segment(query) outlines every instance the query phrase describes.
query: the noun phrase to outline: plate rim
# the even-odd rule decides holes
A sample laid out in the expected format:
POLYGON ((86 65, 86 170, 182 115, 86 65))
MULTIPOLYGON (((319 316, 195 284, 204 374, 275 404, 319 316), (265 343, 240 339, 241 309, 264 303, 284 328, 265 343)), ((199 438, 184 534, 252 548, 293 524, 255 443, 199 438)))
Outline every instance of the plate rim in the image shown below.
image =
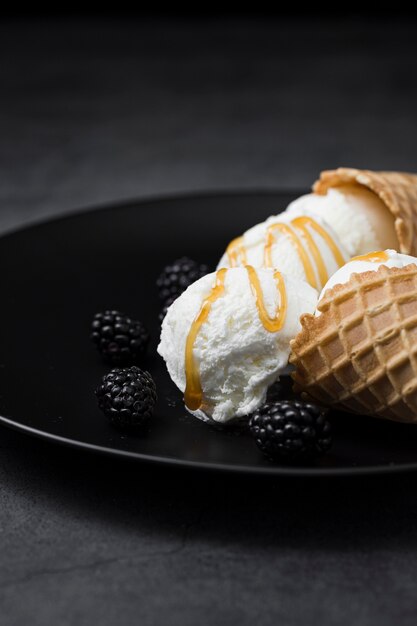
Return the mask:
POLYGON ((253 196, 300 195, 309 193, 310 189, 306 188, 281 189, 267 188, 252 188, 248 189, 231 188, 223 190, 221 189, 216 189, 189 190, 146 195, 136 198, 129 198, 89 205, 84 208, 82 206, 67 210, 61 214, 54 216, 43 216, 11 227, 0 233, 0 241, 7 238, 21 233, 57 222, 65 221, 74 218, 79 218, 99 212, 104 212, 121 209, 126 209, 143 204, 161 204, 171 201, 240 196, 253 196))
POLYGON ((56 443, 63 446, 111 457, 133 461, 139 461, 154 464, 165 467, 172 466, 179 468, 190 468, 219 473, 224 472, 236 474, 257 475, 298 478, 315 478, 346 477, 394 473, 411 472, 417 470, 417 462, 413 463, 377 465, 335 468, 319 467, 274 465, 254 466, 194 461, 163 456, 151 455, 98 445, 49 433, 20 423, 0 415, 0 424, 26 435, 38 438, 49 443, 56 443))
MULTIPOLYGON (((51 433, 22 423, 13 419, 0 415, 0 424, 25 435, 35 437, 49 443, 55 443, 71 448, 115 458, 148 463, 164 467, 175 466, 176 468, 193 469, 220 473, 243 474, 257 476, 304 478, 321 478, 344 477, 411 472, 417 470, 417 461, 402 464, 390 463, 383 465, 375 465, 351 467, 320 467, 273 465, 256 466, 216 463, 205 461, 193 461, 172 457, 152 455, 99 445, 51 433)), ((5 231, 0 236, 0 245, 3 240, 52 224, 97 213, 130 208, 143 204, 161 204, 171 201, 229 197, 246 195, 259 196, 295 195, 303 193, 307 190, 277 189, 248 189, 202 190, 178 192, 146 196, 100 204, 85 208, 78 208, 57 216, 47 216, 5 231)))

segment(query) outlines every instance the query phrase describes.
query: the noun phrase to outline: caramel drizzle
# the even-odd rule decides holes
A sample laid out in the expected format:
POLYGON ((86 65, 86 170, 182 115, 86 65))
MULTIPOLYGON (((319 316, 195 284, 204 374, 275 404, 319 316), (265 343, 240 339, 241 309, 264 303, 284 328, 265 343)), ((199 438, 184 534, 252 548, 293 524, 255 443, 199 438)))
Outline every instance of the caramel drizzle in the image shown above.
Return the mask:
POLYGON ((245 247, 243 243, 243 236, 240 236, 231 241, 228 246, 226 251, 229 261, 230 267, 235 267, 239 265, 246 265, 246 251, 245 247), (241 261, 239 264, 239 258, 240 257, 241 261))
MULTIPOLYGON (((202 407, 203 395, 199 370, 195 362, 193 351, 196 338, 203 324, 207 319, 213 303, 223 295, 227 268, 222 268, 216 272, 215 284, 203 302, 197 315, 192 323, 186 340, 185 355, 185 368, 186 384, 184 398, 187 408, 194 411, 202 407)), ((254 295, 260 321, 268 332, 278 332, 283 326, 285 322, 287 309, 287 297, 284 279, 280 272, 276 271, 274 277, 280 297, 280 301, 275 316, 271 318, 266 309, 260 282, 255 269, 251 266, 246 266, 249 282, 254 295)))
MULTIPOLYGON (((334 258, 338 267, 344 265, 345 259, 333 239, 325 229, 312 218, 307 216, 301 216, 293 219, 290 224, 278 222, 270 225, 266 231, 264 250, 264 267, 273 267, 272 248, 275 242, 275 232, 278 231, 290 238, 291 244, 295 247, 303 266, 306 278, 310 285, 317 289, 319 288, 312 259, 317 269, 318 277, 322 288, 329 278, 326 266, 320 251, 311 234, 309 228, 316 232, 326 243, 334 258), (305 242, 296 233, 295 228, 301 233, 305 242)), ((226 250, 229 260, 230 268, 246 264, 246 251, 243 241, 243 237, 238 237, 231 242, 226 250)))
POLYGON ((370 252, 370 253, 352 258, 351 261, 362 261, 376 263, 387 261, 389 260, 389 255, 384 251, 377 251, 375 252, 370 252))
MULTIPOLYGON (((320 282, 323 287, 328 281, 328 273, 324 262, 320 252, 314 240, 307 227, 309 218, 303 217, 299 217, 294 219, 291 223, 303 234, 310 252, 315 262, 318 272, 320 282)), ((314 287, 317 285, 313 285, 314 287)))
POLYGON ((216 281, 209 294, 202 304, 199 312, 193 322, 187 337, 185 351, 185 363, 186 385, 184 396, 186 406, 191 410, 196 410, 201 406, 202 400, 202 391, 199 370, 195 363, 193 352, 194 344, 197 336, 203 324, 207 319, 212 305, 224 292, 224 284, 227 271, 227 268, 222 268, 216 272, 216 281))
POLYGON ((275 242, 274 231, 277 230, 289 236, 292 243, 296 249, 303 266, 306 277, 311 286, 317 288, 317 284, 314 269, 308 255, 305 250, 301 241, 292 228, 287 224, 278 222, 270 225, 267 230, 264 252, 264 263, 265 267, 273 267, 272 256, 272 247, 275 242))
POLYGON ((307 216, 296 218, 292 221, 293 224, 301 222, 308 225, 324 239, 327 245, 331 251, 338 266, 340 267, 345 264, 345 260, 342 254, 333 239, 325 229, 313 219, 307 216))
POLYGON ((248 265, 245 269, 247 270, 250 283, 254 295, 259 317, 262 324, 266 330, 272 333, 277 332, 282 328, 285 322, 287 307, 287 297, 284 279, 281 273, 277 270, 274 274, 274 278, 280 297, 280 302, 277 308, 276 315, 271 318, 266 310, 262 291, 259 279, 257 275, 256 271, 253 267, 248 265))

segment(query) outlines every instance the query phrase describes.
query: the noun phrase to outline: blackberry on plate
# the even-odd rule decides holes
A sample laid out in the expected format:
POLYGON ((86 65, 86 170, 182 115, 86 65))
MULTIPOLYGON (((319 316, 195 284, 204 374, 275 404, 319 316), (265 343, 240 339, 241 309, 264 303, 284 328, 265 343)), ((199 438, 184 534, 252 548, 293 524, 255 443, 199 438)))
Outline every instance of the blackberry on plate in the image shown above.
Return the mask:
POLYGON ((165 302, 170 299, 174 299, 181 295, 189 285, 208 273, 209 269, 207 265, 198 263, 187 257, 181 257, 165 267, 156 282, 160 299, 165 302))
POLYGON ((176 299, 175 297, 171 297, 164 303, 162 308, 159 314, 159 320, 162 325, 162 323, 167 313, 167 310, 176 299))
POLYGON ((274 460, 302 460, 307 461, 326 452, 330 448, 332 441, 330 424, 327 418, 327 411, 313 404, 297 401, 287 400, 267 403, 253 413, 249 421, 249 429, 258 446, 264 454, 274 460))
POLYGON ((115 368, 103 377, 101 383, 97 388, 95 393, 98 401, 98 405, 101 410, 109 419, 113 425, 126 428, 133 427, 145 427, 153 413, 157 397, 155 384, 151 375, 135 366, 128 368, 115 368))
POLYGON ((127 365, 136 362, 145 354, 149 340, 149 335, 145 327, 140 321, 132 319, 123 313, 113 310, 106 310, 95 315, 91 325, 91 332, 90 337, 105 360, 115 365, 127 365))

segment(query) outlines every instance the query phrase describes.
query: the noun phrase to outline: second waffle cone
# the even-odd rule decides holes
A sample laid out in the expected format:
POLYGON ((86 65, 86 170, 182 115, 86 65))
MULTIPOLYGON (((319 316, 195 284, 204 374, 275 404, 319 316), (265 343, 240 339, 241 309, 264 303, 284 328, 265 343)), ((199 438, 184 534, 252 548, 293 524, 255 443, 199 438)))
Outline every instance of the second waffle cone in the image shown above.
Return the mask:
POLYGON ((321 316, 305 315, 301 317, 302 329, 291 343, 292 353, 290 361, 295 367, 294 379, 296 390, 305 392, 318 402, 352 412, 371 415, 404 422, 417 422, 417 266, 412 264, 402 268, 389 268, 382 266, 377 270, 352 275, 347 283, 336 286, 325 293, 318 306, 321 316))

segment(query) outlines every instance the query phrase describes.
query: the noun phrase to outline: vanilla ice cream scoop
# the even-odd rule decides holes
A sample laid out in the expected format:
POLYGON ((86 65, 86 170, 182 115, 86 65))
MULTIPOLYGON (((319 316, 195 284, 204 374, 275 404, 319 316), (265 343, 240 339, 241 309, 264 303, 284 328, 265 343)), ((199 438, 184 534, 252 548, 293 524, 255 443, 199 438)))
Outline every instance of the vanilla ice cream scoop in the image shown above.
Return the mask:
MULTIPOLYGON (((413 263, 417 265, 417 258, 407 255, 399 253, 394 250, 388 249, 384 251, 377 251, 353 258, 352 260, 340 268, 328 281, 324 287, 319 297, 319 302, 326 291, 338 284, 343 284, 348 282, 352 274, 356 273, 360 273, 368 271, 377 271, 380 266, 384 265, 388 267, 396 267, 400 268, 413 263)), ((317 310, 316 314, 320 314, 317 310)))
POLYGON ((171 378, 183 393, 186 407, 192 414, 201 419, 223 422, 250 414, 265 401, 268 387, 276 381, 287 365, 290 349, 288 344, 300 329, 299 319, 301 314, 315 311, 318 292, 307 283, 273 269, 258 269, 248 266, 244 268, 223 268, 196 281, 171 305, 163 321, 158 352, 165 360, 171 378))
POLYGON ((398 243, 393 216, 384 202, 372 191, 363 186, 352 184, 347 184, 328 189, 325 195, 313 193, 302 196, 291 203, 285 212, 291 215, 295 212, 311 211, 320 216, 328 223, 337 234, 350 256, 365 254, 374 250, 380 250, 386 248, 398 248, 398 243))
POLYGON ((274 268, 287 274, 308 282, 311 286, 320 290, 334 272, 350 258, 349 254, 336 233, 321 216, 308 210, 299 210, 295 208, 290 212, 270 217, 264 222, 258 224, 230 243, 220 261, 217 267, 231 267, 244 266, 248 264, 258 268, 266 267, 274 268))

